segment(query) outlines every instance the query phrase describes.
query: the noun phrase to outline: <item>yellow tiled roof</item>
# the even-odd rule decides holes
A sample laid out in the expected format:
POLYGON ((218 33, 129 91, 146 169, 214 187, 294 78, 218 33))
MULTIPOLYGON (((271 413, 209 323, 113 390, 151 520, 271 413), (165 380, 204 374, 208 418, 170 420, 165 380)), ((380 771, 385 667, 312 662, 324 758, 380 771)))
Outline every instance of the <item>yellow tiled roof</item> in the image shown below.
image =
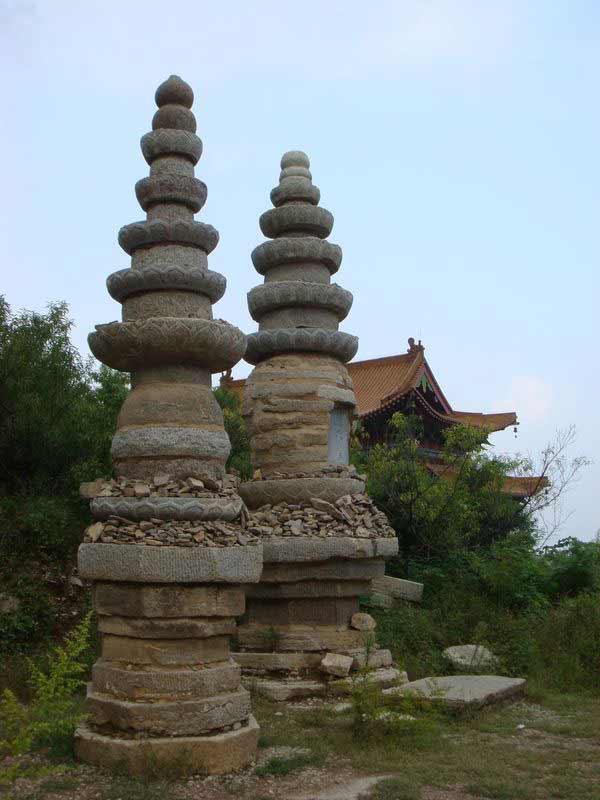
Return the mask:
MULTIPOLYGON (((415 344, 413 339, 409 339, 409 348, 406 353, 349 363, 347 367, 352 380, 357 401, 357 410, 360 417, 373 414, 401 398, 418 387, 422 377, 426 370, 432 382, 438 387, 424 356, 424 348, 421 343, 415 344)), ((448 411, 436 414, 449 422, 468 425, 492 432, 502 430, 517 423, 517 416, 514 411, 488 414, 477 412, 465 412, 453 410, 442 395, 442 400, 448 411)), ((221 384, 242 399, 245 380, 226 378, 221 384)))

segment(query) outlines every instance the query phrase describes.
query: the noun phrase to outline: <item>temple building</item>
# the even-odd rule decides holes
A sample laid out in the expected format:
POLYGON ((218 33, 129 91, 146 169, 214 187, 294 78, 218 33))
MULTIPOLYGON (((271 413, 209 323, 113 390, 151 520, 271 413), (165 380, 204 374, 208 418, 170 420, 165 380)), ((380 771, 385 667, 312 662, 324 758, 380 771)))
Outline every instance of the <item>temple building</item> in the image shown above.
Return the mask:
MULTIPOLYGON (((361 424, 366 447, 388 442, 392 433, 389 424, 393 413, 417 414, 421 419, 424 433, 421 443, 423 458, 433 473, 446 476, 448 471, 440 462, 444 430, 457 424, 475 427, 489 434, 513 427, 516 433, 518 422, 516 411, 489 413, 455 410, 450 404, 439 385, 426 358, 424 345, 409 337, 407 351, 401 354, 352 362, 347 365, 357 402, 357 414, 361 424)), ((547 486, 546 479, 514 477, 507 480, 505 491, 519 498, 529 497, 547 486)), ((233 392, 242 400, 245 379, 233 379, 228 372, 221 377, 221 387, 233 392)))

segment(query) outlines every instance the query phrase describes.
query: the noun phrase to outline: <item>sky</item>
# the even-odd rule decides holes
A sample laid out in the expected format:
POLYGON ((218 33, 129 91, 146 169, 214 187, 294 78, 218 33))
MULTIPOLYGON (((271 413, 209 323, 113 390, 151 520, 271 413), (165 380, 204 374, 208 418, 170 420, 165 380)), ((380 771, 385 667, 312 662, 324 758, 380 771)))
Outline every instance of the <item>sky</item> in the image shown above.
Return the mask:
MULTIPOLYGON (((263 240, 257 224, 278 178, 280 156, 290 148, 307 151, 323 206, 334 212, 335 224, 330 240, 343 246, 344 261, 334 280, 354 293, 354 305, 342 328, 360 337, 359 360, 405 352, 409 335, 422 340, 433 371, 454 409, 492 412, 516 409, 520 422, 516 439, 512 429, 492 436, 496 452, 537 454, 559 429, 577 425, 577 440, 570 453, 594 459, 600 448, 598 359, 600 143, 600 3, 588 0, 370 0, 211 2, 0 0, 0 66, 3 76, 0 139, 5 189, 0 199, 1 289, 13 309, 43 310, 50 300, 69 303, 76 345, 87 356, 86 336, 94 325, 120 318, 120 308, 105 292, 106 275, 129 264, 116 239, 120 226, 143 217, 132 188, 148 169, 139 149, 139 137, 150 129, 156 85, 175 72, 195 89, 195 112, 205 151, 195 173, 208 185, 208 201, 197 218, 215 225, 222 237, 208 264, 228 278, 228 291, 214 313, 250 333, 257 328, 247 312, 246 292, 262 280, 251 265, 250 251, 263 240)), ((565 499, 566 522, 559 535, 591 539, 599 528, 600 459, 595 458, 565 499)), ((242 362, 233 375, 245 376, 251 368, 242 362)))

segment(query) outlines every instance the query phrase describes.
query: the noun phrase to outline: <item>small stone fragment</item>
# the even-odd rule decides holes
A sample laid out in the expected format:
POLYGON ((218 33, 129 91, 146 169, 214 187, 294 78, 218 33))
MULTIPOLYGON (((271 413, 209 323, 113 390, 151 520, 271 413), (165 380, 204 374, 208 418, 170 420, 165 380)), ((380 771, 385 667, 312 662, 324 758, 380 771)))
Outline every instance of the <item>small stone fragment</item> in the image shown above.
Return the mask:
POLYGON ((98 522, 91 525, 87 528, 85 533, 88 538, 93 542, 95 542, 99 539, 103 532, 105 527, 103 523, 98 522))
POLYGON ((90 500, 99 495, 99 493, 103 490, 105 483, 105 479, 100 478, 89 482, 84 482, 80 485, 79 492, 80 497, 84 499, 90 500))
POLYGON ((361 631, 373 631, 376 627, 376 622, 372 616, 366 613, 359 612, 352 615, 350 622, 350 626, 355 629, 361 631))
POLYGON ((352 657, 334 653, 327 653, 320 663, 320 670, 324 673, 338 677, 345 677, 349 674, 353 661, 352 657))
POLYGON ((134 497, 146 497, 150 496, 150 488, 147 484, 143 483, 138 483, 134 485, 134 497))

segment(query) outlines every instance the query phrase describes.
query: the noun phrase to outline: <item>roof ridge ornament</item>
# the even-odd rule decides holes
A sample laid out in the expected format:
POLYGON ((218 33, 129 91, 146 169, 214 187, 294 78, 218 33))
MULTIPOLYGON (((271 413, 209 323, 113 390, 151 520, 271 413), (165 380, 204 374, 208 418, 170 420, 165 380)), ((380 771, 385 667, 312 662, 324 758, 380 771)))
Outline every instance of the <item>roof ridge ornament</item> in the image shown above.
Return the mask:
POLYGON ((418 344, 415 344, 415 340, 414 337, 408 337, 408 346, 407 353, 414 354, 418 352, 424 352, 425 348, 420 339, 418 340, 418 344))

